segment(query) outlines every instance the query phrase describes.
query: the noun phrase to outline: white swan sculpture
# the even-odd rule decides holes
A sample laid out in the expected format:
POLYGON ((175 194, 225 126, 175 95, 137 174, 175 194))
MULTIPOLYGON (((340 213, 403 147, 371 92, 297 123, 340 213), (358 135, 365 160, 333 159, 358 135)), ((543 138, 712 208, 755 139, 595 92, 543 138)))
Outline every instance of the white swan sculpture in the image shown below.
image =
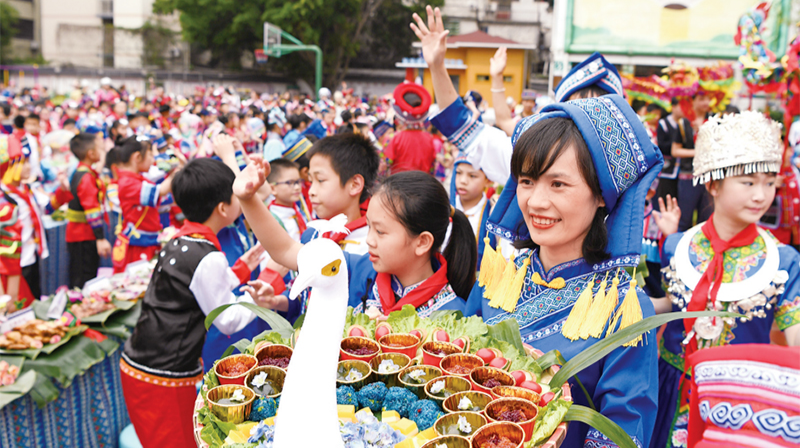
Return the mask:
MULTIPOLYGON (((321 238, 310 241, 298 253, 298 275, 291 289, 289 298, 294 301, 303 290, 312 287, 313 303, 307 310, 301 337, 296 342, 283 389, 276 419, 274 448, 323 447, 337 448, 344 446, 340 433, 336 397, 336 378, 340 344, 343 333, 349 294, 348 270, 342 250, 336 243, 328 239, 321 238)), ((340 215, 329 221, 320 220, 312 222, 308 225, 323 233, 328 231, 350 233, 344 226, 347 217, 340 215)))

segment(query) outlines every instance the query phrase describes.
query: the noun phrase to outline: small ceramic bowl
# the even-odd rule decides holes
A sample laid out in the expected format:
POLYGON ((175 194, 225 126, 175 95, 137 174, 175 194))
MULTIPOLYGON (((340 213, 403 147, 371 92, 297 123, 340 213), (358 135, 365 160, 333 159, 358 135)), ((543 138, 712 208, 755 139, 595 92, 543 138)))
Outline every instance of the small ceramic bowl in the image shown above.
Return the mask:
POLYGON ((237 424, 244 422, 249 417, 254 399, 256 395, 254 391, 244 386, 231 384, 217 386, 208 391, 206 395, 209 408, 219 419, 225 422, 237 424), (242 390, 245 397, 245 401, 240 403, 220 404, 219 401, 225 399, 229 399, 237 389, 242 390))
POLYGON ((383 353, 400 353, 405 355, 412 359, 416 357, 417 351, 421 343, 420 339, 413 335, 409 334, 388 334, 379 339, 379 343, 383 353))
POLYGON ((422 345, 423 359, 423 364, 438 367, 440 367, 441 360, 448 355, 459 353, 462 353, 462 349, 454 344, 443 342, 430 341, 422 345))
POLYGON ((357 390, 372 381, 372 370, 369 363, 358 360, 346 360, 338 362, 337 373, 337 387, 344 385, 350 386, 357 390), (363 375, 360 379, 349 381, 345 379, 340 379, 346 377, 353 368, 363 375))
POLYGON ((439 377, 443 375, 442 370, 434 366, 422 365, 412 365, 401 371, 398 376, 398 380, 401 386, 412 391, 421 399, 427 398, 424 389, 425 384, 431 379, 439 377), (422 382, 417 382, 407 375, 416 371, 423 371, 424 373, 420 378, 422 382))
POLYGON ((363 337, 352 336, 342 339, 340 346, 340 360, 359 360, 368 362, 380 353, 380 347, 378 343, 373 340, 363 337), (349 352, 348 350, 360 349, 367 348, 371 351, 367 354, 359 355, 349 352))
POLYGON ((435 432, 440 436, 456 435, 469 438, 481 427, 487 424, 487 419, 479 413, 473 412, 457 412, 444 415, 437 420, 434 425, 435 432), (458 426, 459 419, 464 417, 470 426, 469 432, 463 432, 458 426))
POLYGON ((460 392, 452 395, 446 399, 443 404, 443 409, 447 412, 451 413, 462 412, 476 412, 483 413, 485 408, 493 399, 490 395, 483 392, 473 390, 471 391, 460 392), (473 405, 479 409, 471 408, 466 410, 460 409, 458 407, 461 401, 464 397, 468 398, 473 405))
POLYGON ((440 407, 443 405, 444 400, 454 393, 469 391, 471 388, 471 383, 463 377, 455 376, 442 376, 431 380, 426 384, 424 389, 427 397, 438 403, 440 407), (431 392, 432 387, 440 381, 444 381, 444 390, 450 392, 450 395, 439 394, 435 394, 431 392))
POLYGON ((487 387, 483 385, 487 380, 494 379, 501 385, 506 386, 513 386, 515 383, 513 376, 503 370, 487 366, 479 367, 470 372, 469 378, 472 383, 474 390, 490 393, 492 387, 487 387))
POLYGON ((219 360, 214 367, 215 374, 216 374, 221 385, 232 384, 244 385, 244 380, 247 375, 257 364, 257 359, 255 356, 243 354, 235 354, 219 360), (225 371, 229 368, 240 363, 244 364, 247 370, 242 373, 235 375, 227 375, 220 373, 225 371))
POLYGON ((411 360, 407 355, 399 353, 382 353, 370 360, 370 366, 373 372, 373 376, 376 381, 380 381, 385 383, 387 387, 396 387, 399 383, 398 376, 411 362, 411 360), (389 360, 399 367, 397 370, 386 373, 379 372, 381 363, 387 360, 389 360))
POLYGON ((442 445, 446 446, 448 448, 470 448, 470 442, 467 438, 459 436, 453 435, 448 436, 442 436, 431 440, 424 444, 421 448, 435 448, 442 445))
POLYGON ((526 442, 530 440, 532 436, 536 417, 538 414, 538 407, 529 401, 521 398, 500 398, 493 401, 486 407, 485 412, 487 419, 491 422, 501 421, 500 414, 504 412, 518 410, 524 413, 526 420, 520 422, 516 422, 524 431, 525 436, 524 441, 526 442))
POLYGON ((483 360, 478 356, 470 354, 459 353, 455 354, 449 355, 442 359, 440 366, 445 374, 459 376, 469 379, 470 373, 475 369, 484 366, 483 360))
POLYGON ((256 393, 259 397, 266 398, 276 398, 281 395, 286 375, 286 371, 276 366, 257 366, 248 373, 245 379, 245 385, 256 393), (271 384, 274 390, 271 394, 265 394, 261 393, 260 388, 252 384, 255 377, 262 372, 266 373, 267 377, 266 378, 271 384))
MULTIPOLYGON (((291 359, 293 353, 293 349, 286 345, 278 344, 265 344, 257 348, 255 354, 260 366, 263 360, 269 358, 287 358, 291 359)), ((288 367, 275 366, 286 370, 288 367)), ((264 364, 268 366, 272 364, 264 364)))
POLYGON ((474 433, 471 440, 471 448, 482 448, 490 438, 495 435, 506 438, 518 448, 521 448, 525 442, 525 435, 524 431, 520 425, 510 422, 494 422, 483 426, 474 433))

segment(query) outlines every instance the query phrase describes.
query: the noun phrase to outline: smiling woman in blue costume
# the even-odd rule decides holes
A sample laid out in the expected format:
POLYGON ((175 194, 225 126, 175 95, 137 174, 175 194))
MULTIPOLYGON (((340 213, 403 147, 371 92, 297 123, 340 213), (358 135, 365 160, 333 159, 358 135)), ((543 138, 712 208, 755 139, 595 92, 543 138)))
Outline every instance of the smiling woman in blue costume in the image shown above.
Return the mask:
MULTIPOLYGON (((481 314, 486 322, 494 324, 507 319, 517 319, 525 342, 543 351, 558 349, 568 360, 601 338, 634 320, 655 314, 650 300, 621 268, 639 264, 645 196, 664 161, 634 113, 621 96, 610 95, 549 105, 540 114, 520 121, 512 137, 513 150, 508 165, 511 176, 490 219, 492 232, 516 243, 522 249, 511 265, 487 247, 479 283, 473 290, 467 305, 467 314, 481 314)), ((623 428, 640 448, 648 446, 657 409, 657 360, 654 333, 626 347, 620 347, 578 375, 599 411, 623 428)), ((481 133, 492 132, 488 127, 475 126, 463 115, 443 63, 447 32, 443 29, 440 12, 428 8, 428 26, 416 15, 412 28, 422 41, 424 57, 429 66, 442 113, 435 118, 437 128, 463 129, 449 137, 468 142, 486 138, 481 133)), ((602 447, 615 445, 599 432, 583 424, 571 424, 564 446, 602 447)), ((496 146, 464 144, 469 159, 486 172, 486 164, 500 166, 506 150, 498 138, 496 146)), ((572 394, 577 403, 588 403, 581 392, 572 394)), ((588 85, 578 82, 568 90, 584 88, 588 85)), ((601 59, 597 64, 582 67, 606 68, 601 59)), ((607 79, 606 74, 593 79, 607 79)))

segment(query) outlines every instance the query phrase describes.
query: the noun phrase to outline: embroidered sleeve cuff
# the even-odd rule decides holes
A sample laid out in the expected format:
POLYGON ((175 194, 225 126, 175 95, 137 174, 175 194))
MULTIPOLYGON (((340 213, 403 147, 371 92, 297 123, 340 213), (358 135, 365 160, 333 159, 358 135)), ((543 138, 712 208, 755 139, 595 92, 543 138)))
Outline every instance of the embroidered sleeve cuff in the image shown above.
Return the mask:
MULTIPOLYGON (((587 434, 585 441, 584 448, 617 448, 618 446, 608 438, 600 432, 594 429, 590 429, 587 434)), ((638 448, 643 448, 641 442, 634 436, 632 440, 638 448)))
POLYGON ((155 207, 158 205, 159 194, 158 193, 158 186, 147 182, 143 182, 142 187, 140 193, 140 204, 144 206, 155 207))
POLYGON ((472 111, 464 105, 463 101, 460 98, 443 110, 432 119, 431 123, 445 135, 451 143, 457 146, 459 150, 465 151, 480 132, 485 125, 473 117, 472 111))
POLYGON ((779 330, 783 331, 795 325, 800 324, 800 295, 791 301, 788 301, 778 306, 774 318, 779 330))
POLYGON ((240 284, 244 284, 250 280, 251 275, 251 271, 247 265, 239 258, 231 269, 239 280, 240 284))

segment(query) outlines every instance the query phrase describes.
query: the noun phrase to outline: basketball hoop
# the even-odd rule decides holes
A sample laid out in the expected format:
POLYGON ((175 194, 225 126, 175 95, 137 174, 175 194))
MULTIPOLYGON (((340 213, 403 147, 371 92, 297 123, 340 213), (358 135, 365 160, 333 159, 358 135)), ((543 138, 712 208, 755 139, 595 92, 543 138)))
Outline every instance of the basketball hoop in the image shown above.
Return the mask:
POLYGON ((281 50, 275 47, 281 45, 281 38, 282 33, 280 28, 268 22, 264 22, 264 35, 263 50, 266 55, 276 57, 281 57, 281 50))

